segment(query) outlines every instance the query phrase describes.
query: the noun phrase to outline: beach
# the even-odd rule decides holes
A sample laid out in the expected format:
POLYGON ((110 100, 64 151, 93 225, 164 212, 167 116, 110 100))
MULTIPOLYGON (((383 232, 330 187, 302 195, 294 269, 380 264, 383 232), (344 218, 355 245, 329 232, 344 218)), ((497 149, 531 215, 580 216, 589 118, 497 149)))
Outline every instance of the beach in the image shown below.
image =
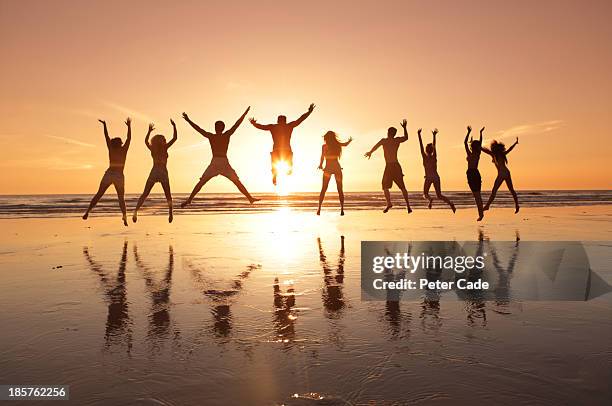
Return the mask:
POLYGON ((612 249, 612 205, 596 205, 585 207, 524 208, 517 216, 508 207, 489 211, 485 223, 474 222, 475 210, 416 210, 410 215, 399 209, 384 215, 378 210, 349 211, 343 218, 331 209, 318 218, 312 211, 281 208, 259 213, 213 213, 176 217, 172 225, 161 215, 145 215, 125 229, 117 215, 95 217, 86 222, 74 217, 2 219, 0 318, 3 334, 0 346, 0 381, 7 383, 69 384, 72 404, 250 405, 467 404, 473 401, 501 404, 608 404, 610 396, 611 293, 586 302, 482 302, 442 301, 433 306, 422 301, 370 302, 360 300, 360 245, 362 240, 475 240, 482 237, 494 241, 583 240, 593 269, 608 283, 612 283, 609 260, 612 249))

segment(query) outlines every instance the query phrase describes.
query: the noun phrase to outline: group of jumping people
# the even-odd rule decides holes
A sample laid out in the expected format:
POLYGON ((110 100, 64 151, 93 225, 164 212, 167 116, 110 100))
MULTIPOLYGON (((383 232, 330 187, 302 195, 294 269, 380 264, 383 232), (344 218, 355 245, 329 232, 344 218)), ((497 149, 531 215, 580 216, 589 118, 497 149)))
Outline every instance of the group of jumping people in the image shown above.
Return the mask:
MULTIPOLYGON (((505 181, 515 201, 515 213, 519 211, 518 197, 514 189, 507 163, 507 156, 518 143, 518 139, 508 150, 502 142, 492 141, 489 149, 482 146, 483 126, 478 140, 469 139, 472 127, 468 126, 464 142, 468 162, 467 179, 478 209, 478 221, 482 220, 485 211, 489 209, 501 184, 505 181), (481 178, 478 167, 481 151, 490 155, 498 171, 488 202, 483 206, 481 194, 481 178)), ((231 180, 251 204, 259 200, 249 193, 228 161, 227 154, 230 138, 242 123, 249 111, 249 106, 227 132, 223 121, 215 121, 215 133, 206 131, 193 122, 186 113, 181 114, 188 124, 209 141, 212 153, 212 160, 186 200, 181 204, 182 208, 188 206, 205 184, 215 176, 221 175, 231 180)), ((86 219, 111 184, 116 189, 124 225, 128 225, 123 172, 127 154, 131 141, 131 118, 125 121, 128 130, 125 143, 121 138, 110 138, 106 122, 99 120, 103 127, 109 155, 109 166, 101 180, 98 190, 82 218, 86 219)), ((152 154, 153 166, 132 215, 133 222, 137 221, 138 212, 156 183, 161 183, 167 202, 169 211, 169 222, 173 222, 173 205, 167 166, 168 150, 177 140, 176 122, 170 120, 174 134, 169 142, 161 133, 150 137, 155 128, 151 123, 145 138, 145 144, 152 154)), ((271 157, 272 183, 276 185, 279 173, 291 174, 293 165, 293 152, 290 144, 293 129, 306 120, 314 110, 315 105, 311 104, 306 112, 294 121, 288 122, 285 115, 278 116, 277 123, 261 125, 253 117, 249 120, 254 127, 271 133, 273 142, 271 157)), ((403 171, 396 155, 400 144, 408 140, 407 121, 402 120, 403 136, 396 138, 397 128, 389 127, 387 136, 374 145, 365 155, 368 159, 382 145, 386 164, 382 179, 382 186, 387 204, 382 213, 387 213, 392 207, 390 190, 394 182, 400 189, 406 203, 408 213, 412 212, 403 178, 403 171)), ((323 173, 322 186, 319 197, 317 216, 321 213, 321 208, 331 177, 335 177, 340 203, 340 214, 344 215, 343 175, 340 160, 343 148, 349 145, 353 139, 341 142, 334 131, 329 131, 324 134, 319 166, 323 173)), ((440 178, 437 169, 436 137, 439 130, 433 129, 433 142, 423 146, 422 132, 419 128, 418 136, 425 174, 423 195, 431 209, 434 198, 429 195, 430 187, 434 186, 436 197, 446 203, 455 212, 455 207, 452 201, 442 194, 440 178)))

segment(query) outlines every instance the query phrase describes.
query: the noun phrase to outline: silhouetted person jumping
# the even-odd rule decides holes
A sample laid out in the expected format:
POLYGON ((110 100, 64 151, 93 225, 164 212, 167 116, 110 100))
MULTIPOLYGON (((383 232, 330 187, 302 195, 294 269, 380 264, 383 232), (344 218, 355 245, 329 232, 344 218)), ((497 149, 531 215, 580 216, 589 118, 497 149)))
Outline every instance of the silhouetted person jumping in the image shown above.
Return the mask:
POLYGON ((155 183, 160 182, 166 198, 169 211, 169 216, 168 220, 171 224, 173 220, 173 205, 167 168, 168 150, 177 140, 177 129, 174 121, 170 120, 173 127, 173 136, 170 142, 166 142, 166 138, 162 135, 158 134, 152 137, 151 142, 148 141, 151 133, 154 129, 154 124, 150 123, 145 139, 145 144, 150 151, 153 161, 153 166, 146 182, 144 190, 137 203, 132 218, 133 222, 137 222, 137 212, 143 204, 151 191, 155 183))
POLYGON ((182 209, 193 201, 193 199, 204 185, 204 184, 217 175, 221 175, 227 178, 234 183, 243 195, 248 199, 251 204, 259 200, 253 197, 247 190, 230 164, 227 157, 227 152, 231 136, 241 124, 251 107, 248 107, 244 113, 228 131, 224 132, 225 126, 224 121, 215 121, 215 134, 207 132, 191 121, 187 114, 183 112, 183 118, 197 131, 209 140, 213 156, 211 162, 194 188, 188 199, 181 204, 182 209))
POLYGON ((446 197, 441 192, 441 184, 439 175, 437 171, 437 163, 436 136, 439 130, 435 129, 432 131, 433 137, 433 143, 428 143, 424 150, 421 134, 422 129, 418 129, 418 134, 420 149, 423 161, 423 165, 425 170, 425 177, 423 195, 425 199, 429 200, 428 206, 431 210, 433 199, 429 195, 429 191, 432 184, 433 184, 437 198, 443 201, 449 205, 454 213, 456 210, 454 204, 446 197))
POLYGON ((519 144, 517 136, 515 143, 506 150, 505 144, 493 140, 490 146, 490 149, 482 148, 482 151, 493 157, 491 158, 498 171, 491 194, 483 210, 488 210, 493 201, 500 186, 505 181, 508 188, 515 202, 515 213, 518 213, 520 208, 517 194, 514 190, 510 172, 507 166, 507 155, 519 144))
POLYGON ((307 112, 294 121, 287 123, 286 116, 282 115, 278 116, 276 124, 270 124, 264 125, 260 124, 253 118, 250 119, 251 125, 261 130, 271 131, 273 142, 273 148, 271 154, 272 180, 273 184, 276 185, 276 181, 279 170, 279 163, 284 162, 288 168, 287 174, 290 175, 292 173, 293 161, 293 154, 290 143, 293 129, 303 122, 314 110, 315 105, 311 103, 307 112))
POLYGON ((482 147, 482 136, 485 129, 484 126, 480 131, 480 135, 479 140, 471 140, 468 148, 468 138, 472 130, 471 126, 468 126, 466 135, 464 140, 464 144, 468 166, 466 173, 469 187, 475 199, 479 216, 477 221, 481 221, 484 215, 483 208, 483 204, 481 194, 481 186, 482 184, 481 175, 478 168, 482 147))
POLYGON ((347 146, 352 142, 352 138, 350 138, 345 142, 340 142, 336 133, 332 131, 328 131, 324 136, 325 145, 323 145, 318 169, 323 170, 322 188, 320 194, 317 215, 320 215, 322 203, 332 175, 335 177, 341 208, 341 216, 344 216, 344 205, 343 178, 342 169, 340 165, 339 160, 342 154, 342 148, 347 146), (322 166, 325 160, 325 167, 322 166))
POLYGON ((369 159, 373 153, 381 146, 383 147, 384 157, 386 163, 382 180, 382 186, 387 204, 382 213, 387 213, 392 207, 390 189, 394 183, 400 188, 407 206, 408 213, 412 212, 409 202, 408 195, 404 182, 402 169, 397 157, 397 152, 400 144, 408 140, 407 121, 404 119, 401 124, 404 131, 404 137, 394 138, 398 130, 394 127, 388 127, 387 138, 382 139, 368 152, 364 155, 369 159))
POLYGON ((88 218, 90 212, 97 204, 100 199, 111 185, 114 185, 118 198, 124 225, 127 226, 127 218, 125 201, 124 197, 125 193, 124 180, 124 176, 123 172, 127 154, 131 140, 131 119, 128 117, 125 122, 127 129, 127 135, 125 143, 123 145, 121 138, 116 137, 111 139, 109 136, 105 120, 97 120, 103 124, 104 134, 109 155, 109 166, 102 178, 97 192, 92 199, 88 208, 82 218, 85 220, 88 218))

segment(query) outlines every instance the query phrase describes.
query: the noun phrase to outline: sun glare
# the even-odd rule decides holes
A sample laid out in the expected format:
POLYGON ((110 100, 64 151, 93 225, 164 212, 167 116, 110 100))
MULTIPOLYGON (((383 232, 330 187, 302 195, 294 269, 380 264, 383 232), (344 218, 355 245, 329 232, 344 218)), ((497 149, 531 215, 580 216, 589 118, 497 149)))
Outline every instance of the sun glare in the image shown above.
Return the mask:
POLYGON ((285 196, 289 195, 290 191, 289 187, 290 183, 289 177, 290 167, 288 163, 284 161, 279 161, 274 164, 276 169, 277 177, 277 183, 275 189, 277 196, 285 196))

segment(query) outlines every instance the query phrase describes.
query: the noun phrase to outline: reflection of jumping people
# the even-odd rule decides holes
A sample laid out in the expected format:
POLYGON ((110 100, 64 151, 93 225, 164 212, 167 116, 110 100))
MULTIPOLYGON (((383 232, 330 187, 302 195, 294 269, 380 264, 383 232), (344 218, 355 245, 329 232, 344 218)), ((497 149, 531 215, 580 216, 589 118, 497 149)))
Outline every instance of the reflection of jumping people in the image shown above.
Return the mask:
POLYGON ((262 130, 271 131, 273 142, 273 149, 271 153, 272 179, 273 184, 276 185, 276 181, 279 169, 278 166, 280 162, 284 162, 288 166, 288 170, 287 174, 291 175, 293 164, 293 154, 290 143, 293 129, 299 125, 313 112, 315 105, 311 103, 307 112, 294 121, 287 123, 286 116, 282 115, 278 116, 276 124, 270 124, 264 125, 260 124, 253 118, 250 119, 251 124, 258 129, 262 130))
POLYGON ((341 245, 335 272, 332 269, 325 254, 322 244, 321 239, 317 237, 317 242, 318 246, 320 263, 323 269, 324 275, 324 283, 325 287, 322 291, 322 296, 323 304, 327 312, 327 318, 335 318, 345 306, 345 301, 343 293, 344 272, 345 252, 344 236, 341 236, 341 245))
POLYGON ((146 182, 144 190, 138 201, 132 217, 134 223, 137 221, 137 212, 143 204, 150 192, 156 182, 160 182, 166 198, 169 211, 169 216, 168 220, 171 224, 173 220, 173 206, 167 167, 168 149, 177 141, 177 130, 174 121, 170 120, 173 127, 173 136, 170 142, 166 142, 166 138, 162 135, 158 134, 152 137, 151 142, 148 141, 151 133, 154 129, 153 123, 150 124, 145 140, 145 144, 150 151, 153 159, 153 166, 146 182))
POLYGON ((88 264, 91 270, 98 275, 108 307, 105 335, 105 345, 107 349, 113 344, 122 344, 126 345, 128 354, 131 350, 132 344, 132 321, 129 315, 128 307, 126 279, 127 249, 128 245, 127 241, 124 241, 119 267, 115 278, 105 271, 103 267, 98 262, 93 259, 87 247, 83 247, 83 253, 88 264))
POLYGON ((277 332, 278 339, 284 342, 293 341, 295 337, 295 320, 294 309, 296 301, 295 300, 295 290, 292 284, 287 289, 286 293, 283 293, 280 288, 279 278, 274 278, 273 293, 274 315, 274 322, 277 332))
POLYGON ((404 136, 395 138, 397 130, 394 126, 388 129, 387 138, 382 139, 369 151, 364 155, 369 159, 374 151, 376 151, 381 145, 383 148, 384 156, 386 164, 382 180, 382 186, 387 204, 386 208, 382 212, 387 213, 392 207, 390 192, 393 182, 401 189, 406 204, 408 213, 412 212, 409 202, 408 195, 404 182, 402 169, 397 157, 397 152, 399 148, 400 144, 408 140, 407 121, 403 120, 401 124, 404 131, 404 136))
POLYGON ((431 210, 433 199, 429 195, 429 190, 432 184, 436 192, 436 197, 448 204, 454 213, 456 210, 454 204, 446 197, 441 192, 441 184, 439 175, 437 171, 437 163, 436 136, 439 130, 435 129, 432 131, 433 137, 433 143, 428 143, 424 150, 421 134, 422 129, 418 129, 418 133, 419 143, 425 171, 425 177, 423 193, 424 198, 429 201, 428 206, 431 210))
POLYGON ((224 132, 225 126, 224 121, 215 121, 215 134, 208 132, 201 128, 190 119, 186 113, 183 113, 183 118, 199 133, 209 140, 213 156, 211 162, 194 188, 188 199, 181 204, 182 208, 190 204, 199 191, 209 180, 218 175, 222 175, 232 181, 244 196, 248 199, 251 204, 259 200, 251 196, 228 161, 227 154, 231 135, 235 132, 242 122, 250 109, 250 106, 230 129, 224 132))
POLYGON ((481 194, 481 186, 482 182, 480 173, 478 169, 479 160, 481 154, 482 138, 484 127, 480 130, 480 135, 479 140, 471 140, 468 148, 468 138, 472 130, 471 126, 468 126, 466 135, 464 141, 464 145, 466 153, 466 159, 468 164, 468 168, 466 173, 469 187, 474 197, 477 207, 479 216, 477 220, 481 221, 484 215, 483 210, 483 204, 481 194))
POLYGON ((317 215, 320 215, 322 203, 332 175, 335 177, 341 208, 341 215, 344 216, 344 205, 343 178, 342 169, 339 162, 342 152, 342 148, 347 146, 354 140, 350 138, 345 142, 340 142, 336 133, 332 131, 328 131, 324 136, 325 143, 322 148, 320 161, 318 169, 323 170, 322 188, 320 194, 317 215), (322 166, 325 160, 325 167, 322 166))
POLYGON ((498 171, 491 194, 483 210, 488 210, 493 201, 500 186, 505 181, 508 188, 515 202, 515 213, 518 213, 520 208, 517 194, 514 190, 510 172, 507 166, 507 156, 519 142, 517 136, 515 143, 506 150, 505 144, 495 141, 495 140, 491 142, 490 149, 482 148, 482 151, 490 155, 498 171))
POLYGON ((92 199, 88 208, 82 218, 85 220, 88 218, 90 212, 97 204, 108 188, 113 185, 117 193, 123 221, 124 225, 127 226, 127 215, 124 194, 125 196, 124 177, 123 172, 127 154, 131 140, 131 120, 129 116, 125 122, 127 126, 127 135, 125 143, 123 145, 121 138, 116 137, 111 139, 109 136, 107 126, 105 120, 97 120, 103 124, 104 134, 109 155, 109 167, 106 171, 101 181, 97 192, 92 199))

